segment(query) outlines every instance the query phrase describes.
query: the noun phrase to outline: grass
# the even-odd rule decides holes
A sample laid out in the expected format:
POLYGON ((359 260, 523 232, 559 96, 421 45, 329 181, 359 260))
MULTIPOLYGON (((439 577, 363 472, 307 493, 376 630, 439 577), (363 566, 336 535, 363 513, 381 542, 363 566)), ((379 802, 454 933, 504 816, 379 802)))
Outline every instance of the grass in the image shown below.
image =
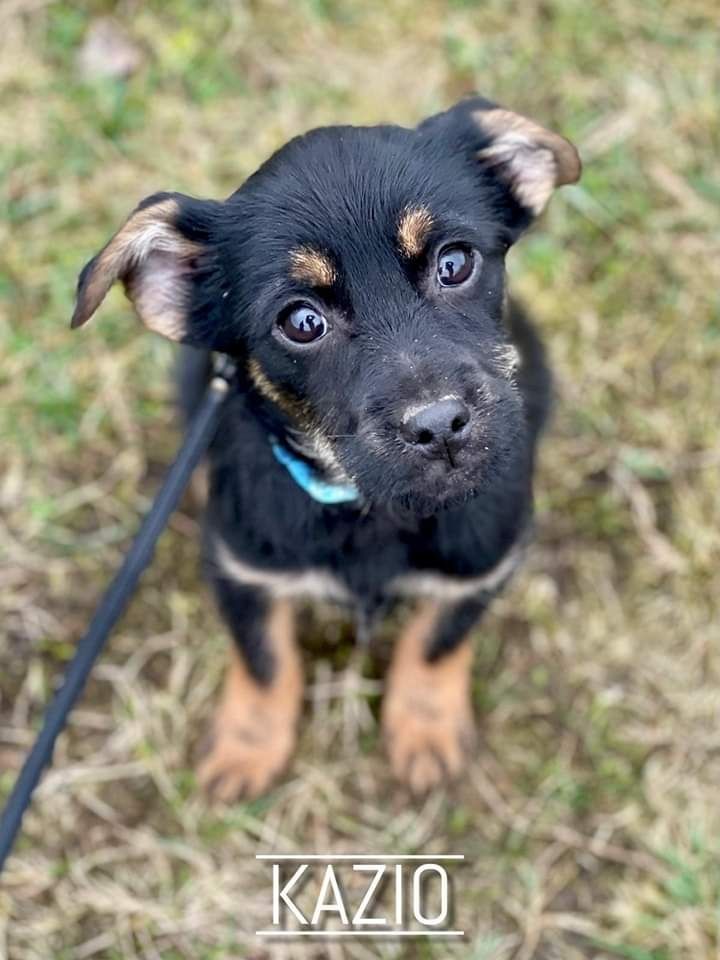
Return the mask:
POLYGON ((368 2, 314 0, 229 3, 6 0, 0 7, 0 624, 0 797, 8 791, 54 684, 178 442, 167 380, 172 348, 138 329, 118 293, 89 331, 67 330, 77 272, 140 198, 160 188, 224 197, 286 138, 323 122, 413 122, 475 88, 570 135, 586 161, 583 182, 556 197, 544 222, 511 256, 511 281, 531 306, 547 339, 558 379, 558 411, 544 446, 538 485, 538 533, 529 564, 478 631, 475 694, 482 745, 462 785, 414 805, 393 790, 376 740, 377 681, 358 684, 344 629, 328 616, 318 621, 302 746, 291 774, 263 801, 208 811, 195 791, 191 759, 219 683, 226 640, 197 574, 197 517, 190 502, 175 518, 59 747, 0 887, 0 956, 3 960, 268 957, 391 958, 716 960, 720 952, 720 735, 718 431, 720 336, 717 266, 720 261, 720 47, 715 6, 707 0, 607 0, 368 2), (468 859, 456 882, 456 922, 470 933, 463 944, 355 943, 264 948, 252 934, 267 918, 266 877, 253 854, 270 851, 463 851, 468 859), (114 14, 143 57, 128 80, 82 79, 76 55, 93 20, 114 14))

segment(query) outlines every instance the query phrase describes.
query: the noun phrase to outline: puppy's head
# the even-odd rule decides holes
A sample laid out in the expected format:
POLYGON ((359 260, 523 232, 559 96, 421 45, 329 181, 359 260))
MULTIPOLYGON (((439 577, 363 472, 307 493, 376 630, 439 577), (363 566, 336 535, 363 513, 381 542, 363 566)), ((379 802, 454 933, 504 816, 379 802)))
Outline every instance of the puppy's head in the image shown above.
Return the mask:
POLYGON ((577 180, 581 165, 572 144, 529 120, 479 98, 467 100, 411 130, 398 127, 317 129, 286 144, 225 202, 195 200, 175 193, 149 197, 80 275, 74 327, 90 319, 115 279, 122 280, 139 316, 148 327, 172 339, 229 353, 242 360, 248 391, 273 425, 332 475, 352 478, 368 502, 398 504, 422 514, 505 482, 510 470, 526 453, 524 410, 513 377, 515 357, 502 324, 505 254, 517 237, 543 209, 556 186, 577 180))

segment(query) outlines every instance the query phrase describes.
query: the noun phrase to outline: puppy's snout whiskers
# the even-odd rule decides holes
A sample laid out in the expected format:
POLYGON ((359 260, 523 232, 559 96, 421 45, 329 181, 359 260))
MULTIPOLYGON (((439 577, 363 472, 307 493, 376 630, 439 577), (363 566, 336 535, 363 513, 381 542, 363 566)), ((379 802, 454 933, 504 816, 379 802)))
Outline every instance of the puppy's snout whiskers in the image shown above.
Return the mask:
POLYGON ((507 380, 514 383, 517 372, 520 366, 520 355, 518 350, 514 344, 501 344, 494 349, 493 354, 493 359, 500 375, 507 380))

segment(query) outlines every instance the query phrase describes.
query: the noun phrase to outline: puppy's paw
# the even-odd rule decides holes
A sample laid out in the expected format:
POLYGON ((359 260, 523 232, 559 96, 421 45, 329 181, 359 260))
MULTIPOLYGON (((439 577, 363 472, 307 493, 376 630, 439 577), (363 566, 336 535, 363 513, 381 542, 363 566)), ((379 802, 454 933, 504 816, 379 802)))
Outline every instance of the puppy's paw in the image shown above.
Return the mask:
POLYGON ((463 771, 467 757, 474 743, 474 728, 470 706, 466 699, 456 702, 440 702, 428 691, 413 691, 390 688, 383 707, 383 732, 393 775, 415 795, 422 795, 434 788, 458 777, 463 771))
POLYGON ((296 739, 294 718, 287 716, 268 716, 239 705, 231 713, 225 705, 218 710, 204 756, 200 758, 197 771, 200 785, 211 802, 230 803, 238 800, 255 798, 265 793, 287 766, 291 758, 296 739))
POLYGON ((257 797, 266 791, 289 763, 296 741, 296 731, 302 700, 303 682, 301 664, 294 639, 292 612, 288 602, 276 602, 272 608, 266 625, 268 650, 272 653, 273 665, 272 675, 262 684, 251 674, 237 650, 233 650, 225 678, 224 688, 204 751, 199 759, 198 776, 200 784, 211 800, 225 803, 257 797))
POLYGON ((393 774, 415 794, 423 794, 432 788, 457 777, 463 770, 467 755, 474 744, 474 727, 470 693, 470 679, 472 648, 468 638, 461 639, 450 649, 433 658, 427 657, 445 610, 437 601, 427 600, 421 603, 398 637, 387 679, 387 687, 382 709, 382 726, 393 774))

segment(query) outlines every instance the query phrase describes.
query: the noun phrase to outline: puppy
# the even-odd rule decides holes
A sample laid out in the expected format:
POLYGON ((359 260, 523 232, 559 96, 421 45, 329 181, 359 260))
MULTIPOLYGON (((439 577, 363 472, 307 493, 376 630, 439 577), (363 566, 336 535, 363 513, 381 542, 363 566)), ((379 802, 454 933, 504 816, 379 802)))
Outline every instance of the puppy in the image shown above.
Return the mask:
POLYGON ((222 615, 235 642, 209 748, 202 759, 199 777, 211 795, 224 801, 259 795, 281 772, 293 754, 303 685, 292 607, 305 595, 354 604, 366 619, 401 597, 412 607, 395 645, 382 710, 383 731, 394 775, 418 794, 461 772, 473 729, 470 694, 471 630, 519 564, 531 523, 533 456, 549 403, 550 381, 539 340, 519 307, 505 296, 505 253, 547 204, 554 189, 580 177, 579 155, 568 140, 482 98, 471 98, 411 129, 395 126, 321 128, 289 141, 223 203, 166 192, 148 197, 80 275, 73 327, 86 323, 118 278, 146 327, 190 347, 182 377, 184 406, 192 413, 210 376, 210 350, 235 357, 239 369, 209 453, 209 485, 204 540, 208 571, 222 615))

